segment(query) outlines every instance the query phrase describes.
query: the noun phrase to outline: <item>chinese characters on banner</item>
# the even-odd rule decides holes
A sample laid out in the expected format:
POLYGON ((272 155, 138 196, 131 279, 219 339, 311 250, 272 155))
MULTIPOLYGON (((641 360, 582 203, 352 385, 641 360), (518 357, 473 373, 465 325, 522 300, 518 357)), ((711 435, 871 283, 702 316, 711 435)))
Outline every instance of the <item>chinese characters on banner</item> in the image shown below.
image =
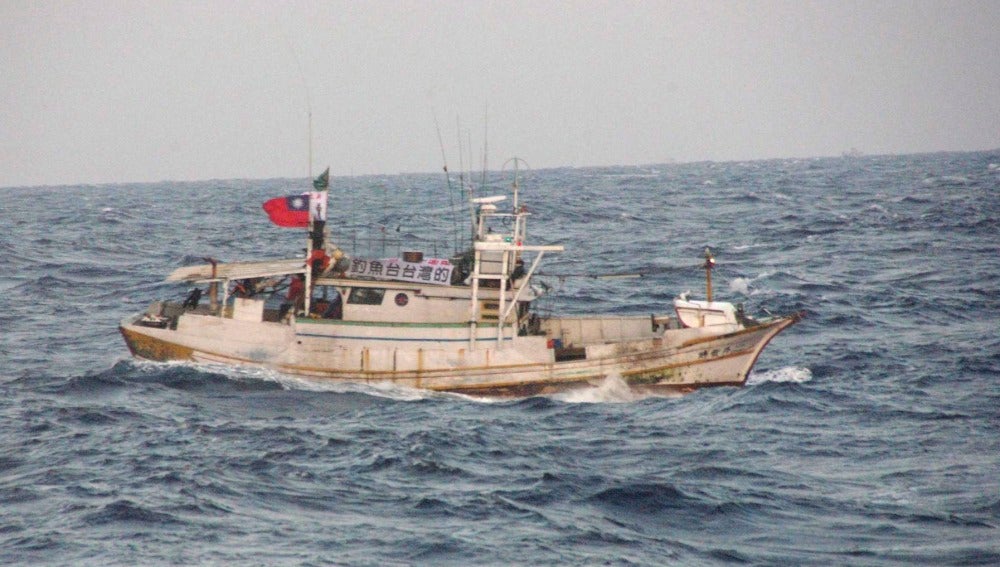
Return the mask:
POLYGON ((385 280, 394 280, 437 285, 450 285, 454 266, 446 259, 428 258, 418 263, 404 261, 398 258, 378 259, 353 258, 347 277, 367 277, 385 280))

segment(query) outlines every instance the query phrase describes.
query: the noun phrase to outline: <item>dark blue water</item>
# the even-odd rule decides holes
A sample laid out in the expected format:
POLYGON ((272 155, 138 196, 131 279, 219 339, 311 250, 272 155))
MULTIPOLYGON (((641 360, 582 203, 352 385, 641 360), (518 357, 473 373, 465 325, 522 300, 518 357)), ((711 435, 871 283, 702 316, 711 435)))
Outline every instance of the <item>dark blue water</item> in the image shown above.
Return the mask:
MULTIPOLYGON (((543 268, 551 273, 649 272, 643 279, 547 278, 554 295, 540 307, 561 311, 644 314, 669 310, 671 298, 687 289, 701 295, 700 254, 709 245, 717 255, 716 297, 745 303, 749 312, 807 310, 807 318, 774 341, 761 357, 747 387, 704 390, 679 398, 636 398, 614 384, 562 397, 493 401, 421 393, 382 384, 335 385, 297 380, 263 371, 132 361, 116 332, 116 322, 160 296, 182 297, 186 290, 161 281, 171 269, 209 255, 225 260, 291 256, 305 245, 299 232, 270 226, 259 206, 265 199, 304 189, 306 179, 0 189, 0 564, 501 565, 568 564, 661 565, 665 564, 992 565, 1000 563, 1000 163, 999 152, 533 171, 521 193, 533 213, 529 235, 568 247, 543 268)), ((440 175, 334 178, 331 189, 332 224, 342 239, 431 236, 444 243, 462 238, 447 215, 452 200, 440 175)))

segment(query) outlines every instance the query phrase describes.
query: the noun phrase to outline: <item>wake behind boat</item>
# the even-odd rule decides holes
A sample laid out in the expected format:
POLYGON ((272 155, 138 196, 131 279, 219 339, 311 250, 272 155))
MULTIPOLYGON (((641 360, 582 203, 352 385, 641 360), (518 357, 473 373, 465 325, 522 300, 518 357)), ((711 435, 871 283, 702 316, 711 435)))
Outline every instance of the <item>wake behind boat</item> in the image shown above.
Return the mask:
POLYGON ((262 367, 295 376, 355 382, 390 382, 411 387, 481 396, 522 396, 552 393, 596 385, 614 375, 639 392, 686 392, 705 386, 742 385, 765 346, 779 333, 799 320, 801 315, 752 319, 731 303, 712 301, 711 283, 712 255, 706 250, 706 301, 675 299, 672 313, 631 316, 540 316, 532 305, 543 294, 531 284, 544 255, 563 251, 563 246, 530 244, 527 235, 528 208, 521 203, 516 172, 510 203, 505 195, 469 199, 473 214, 468 248, 449 258, 428 258, 420 251, 409 251, 390 258, 350 257, 331 241, 326 226, 328 170, 313 183, 316 191, 269 200, 264 206, 275 225, 308 228, 308 246, 305 257, 265 261, 221 263, 206 257, 207 264, 176 269, 167 280, 198 285, 183 302, 157 300, 145 312, 125 318, 119 329, 133 356, 157 361, 182 360, 262 367), (285 303, 277 307, 267 293, 280 283, 289 282, 285 303))

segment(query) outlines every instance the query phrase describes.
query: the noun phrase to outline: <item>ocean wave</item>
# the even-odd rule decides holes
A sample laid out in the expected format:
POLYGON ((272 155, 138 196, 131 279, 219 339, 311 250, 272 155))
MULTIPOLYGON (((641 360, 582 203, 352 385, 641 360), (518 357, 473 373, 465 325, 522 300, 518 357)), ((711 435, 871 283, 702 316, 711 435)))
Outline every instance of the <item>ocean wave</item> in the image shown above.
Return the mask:
POLYGON ((973 182, 970 177, 963 175, 945 175, 943 176, 930 176, 923 179, 922 183, 927 186, 944 187, 966 186, 973 182))
MULTIPOLYGON (((303 234, 270 226, 259 203, 307 180, 250 180, 5 190, 2 208, 9 220, 0 242, 6 272, 0 275, 0 374, 0 563, 13 564, 310 564, 858 564, 995 564, 999 548, 990 537, 1000 524, 1000 501, 990 493, 999 460, 991 432, 1000 426, 995 291, 1000 281, 995 242, 1000 208, 999 152, 995 152, 659 165, 656 177, 605 177, 648 171, 625 167, 544 170, 524 190, 538 242, 567 244, 543 270, 603 273, 663 270, 639 280, 551 279, 557 293, 545 299, 563 312, 643 314, 668 311, 679 290, 703 290, 702 252, 707 245, 717 252, 716 295, 722 301, 744 301, 748 315, 808 310, 807 318, 776 338, 761 355, 744 388, 714 388, 667 400, 631 392, 617 376, 570 393, 514 399, 425 392, 387 383, 348 383, 294 378, 264 368, 132 361, 116 330, 118 320, 160 296, 182 297, 189 286, 161 282, 178 265, 204 264, 203 258, 238 259, 292 257, 304 248, 303 234)), ((414 235, 450 234, 452 224, 417 212, 443 206, 440 175, 346 177, 338 189, 338 229, 364 235, 381 220, 414 235)))
POLYGON ((153 526, 164 526, 184 523, 172 515, 146 507, 126 499, 119 499, 101 507, 98 511, 88 514, 83 519, 85 524, 89 527, 111 524, 147 524, 153 526))
POLYGON ((642 482, 626 484, 603 489, 586 498, 586 502, 600 506, 603 510, 619 513, 624 512, 630 524, 631 523, 648 519, 652 516, 660 516, 680 522, 681 518, 675 516, 679 511, 687 516, 696 516, 698 512, 705 512, 711 510, 711 505, 700 499, 690 495, 671 484, 642 482))

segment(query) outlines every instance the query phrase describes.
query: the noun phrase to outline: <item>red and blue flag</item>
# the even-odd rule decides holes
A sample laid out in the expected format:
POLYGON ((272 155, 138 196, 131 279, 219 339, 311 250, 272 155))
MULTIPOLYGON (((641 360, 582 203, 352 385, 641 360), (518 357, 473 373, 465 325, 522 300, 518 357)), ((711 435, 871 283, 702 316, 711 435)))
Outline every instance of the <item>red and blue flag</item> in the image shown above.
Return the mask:
POLYGON ((309 227, 310 217, 310 196, 307 192, 299 195, 292 195, 270 199, 262 205, 274 224, 282 227, 299 228, 309 227))

